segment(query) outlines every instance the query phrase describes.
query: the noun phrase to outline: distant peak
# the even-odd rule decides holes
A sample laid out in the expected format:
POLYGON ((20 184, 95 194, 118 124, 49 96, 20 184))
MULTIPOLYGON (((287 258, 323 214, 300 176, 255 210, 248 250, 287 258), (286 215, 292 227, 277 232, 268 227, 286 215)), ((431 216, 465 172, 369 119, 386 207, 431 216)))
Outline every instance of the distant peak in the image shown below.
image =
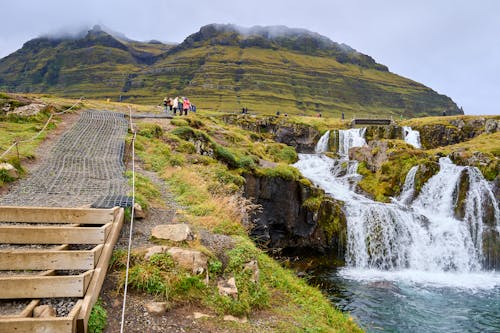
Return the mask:
POLYGON ((171 51, 174 52, 180 50, 211 45, 234 46, 238 46, 242 48, 254 47, 268 49, 285 49, 309 55, 333 57, 340 63, 351 63, 362 67, 375 69, 383 71, 389 70, 386 66, 376 63, 374 59, 364 54, 360 53, 351 47, 345 44, 339 44, 322 35, 305 29, 297 28, 291 28, 282 25, 272 26, 263 26, 243 27, 233 24, 214 24, 202 26, 199 31, 187 37, 182 43, 171 51))

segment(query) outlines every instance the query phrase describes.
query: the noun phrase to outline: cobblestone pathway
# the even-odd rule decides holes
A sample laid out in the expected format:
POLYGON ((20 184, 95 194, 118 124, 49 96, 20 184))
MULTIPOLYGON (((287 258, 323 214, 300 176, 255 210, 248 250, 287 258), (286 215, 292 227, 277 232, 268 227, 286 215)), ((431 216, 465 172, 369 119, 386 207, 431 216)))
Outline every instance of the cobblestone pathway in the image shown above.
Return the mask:
POLYGON ((26 179, 22 180, 6 195, 0 199, 0 205, 37 206, 74 207, 91 204, 101 196, 120 195, 127 195, 128 187, 124 174, 125 167, 123 163, 124 145, 124 139, 127 132, 128 124, 123 115, 111 112, 90 110, 83 112, 76 124, 64 134, 52 150, 49 158, 26 179))

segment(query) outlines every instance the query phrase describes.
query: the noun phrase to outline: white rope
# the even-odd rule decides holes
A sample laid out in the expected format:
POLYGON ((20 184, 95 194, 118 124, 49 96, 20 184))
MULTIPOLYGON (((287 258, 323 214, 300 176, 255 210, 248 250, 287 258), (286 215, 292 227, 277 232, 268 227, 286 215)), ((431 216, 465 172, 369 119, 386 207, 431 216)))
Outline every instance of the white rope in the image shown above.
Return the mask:
POLYGON ((84 97, 82 95, 78 101, 69 108, 58 113, 51 113, 50 116, 43 127, 36 135, 31 138, 24 140, 14 142, 5 152, 0 155, 0 159, 4 157, 11 150, 17 145, 21 143, 25 143, 33 141, 41 135, 44 130, 45 132, 45 130, 52 119, 54 115, 60 115, 65 113, 72 109, 78 104, 79 104, 84 97))
POLYGON ((129 235, 127 257, 125 282, 123 299, 122 312, 121 320, 120 333, 124 333, 124 325, 126 305, 128 286, 128 282, 130 261, 131 249, 133 229, 134 216, 135 194, 135 145, 136 133, 133 127, 132 118, 131 107, 129 106, 130 127, 133 134, 132 143, 132 155, 131 153, 132 161, 132 205, 130 222, 129 235))

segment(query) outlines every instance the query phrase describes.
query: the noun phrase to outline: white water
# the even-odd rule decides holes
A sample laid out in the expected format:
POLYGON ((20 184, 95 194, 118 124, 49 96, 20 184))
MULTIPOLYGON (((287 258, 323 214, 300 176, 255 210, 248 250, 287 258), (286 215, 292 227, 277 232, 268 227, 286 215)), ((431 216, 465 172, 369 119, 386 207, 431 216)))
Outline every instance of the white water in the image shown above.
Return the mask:
POLYGON ((366 143, 364 136, 366 129, 367 128, 358 128, 360 129, 339 130, 339 149, 338 151, 339 155, 348 158, 349 149, 353 147, 361 147, 367 144, 366 143))
POLYGON ((328 151, 328 147, 330 131, 327 131, 320 139, 317 144, 315 148, 315 153, 323 153, 327 151, 328 151))
POLYGON ((403 130, 404 138, 405 142, 409 144, 414 146, 414 147, 419 149, 421 148, 420 135, 419 131, 415 130, 412 130, 412 128, 408 126, 403 126, 403 130))
MULTIPOLYGON (((349 277, 358 276, 360 280, 380 277, 387 279, 405 279, 433 284, 455 286, 493 287, 500 285, 500 277, 498 273, 485 273, 481 271, 482 249, 483 213, 485 205, 493 205, 497 230, 500 219, 498 204, 488 183, 476 168, 455 165, 447 158, 440 159, 440 171, 430 179, 423 187, 420 194, 412 201, 409 194, 414 188, 414 174, 409 174, 401 197, 395 203, 387 204, 376 202, 352 191, 359 176, 349 165, 357 165, 346 160, 335 160, 323 155, 313 155, 299 154, 299 160, 295 165, 304 175, 334 198, 345 202, 348 239, 346 259, 347 266, 344 271, 349 277), (465 206, 466 212, 463 221, 454 217, 454 210, 459 183, 463 172, 467 172, 469 176, 469 183, 465 206), (344 169, 338 166, 344 164, 344 169)), ((365 140, 355 135, 363 136, 364 130, 339 131, 339 154, 345 156, 353 145, 358 146, 365 140)))
POLYGON ((419 168, 418 164, 417 166, 413 166, 409 171, 405 179, 405 184, 404 182, 403 188, 397 200, 403 204, 408 204, 414 199, 415 187, 415 177, 417 172, 419 168))

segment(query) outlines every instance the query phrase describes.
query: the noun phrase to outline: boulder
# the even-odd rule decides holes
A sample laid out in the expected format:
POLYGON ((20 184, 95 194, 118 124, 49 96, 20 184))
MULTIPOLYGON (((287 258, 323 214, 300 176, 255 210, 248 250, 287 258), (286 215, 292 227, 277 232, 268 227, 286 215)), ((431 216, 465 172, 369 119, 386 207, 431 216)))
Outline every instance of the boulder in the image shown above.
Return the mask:
POLYGON ((134 203, 134 215, 135 219, 142 219, 146 217, 146 215, 140 204, 136 203, 134 203))
POLYGON ((163 315, 167 310, 167 302, 152 302, 144 305, 147 311, 151 314, 159 316, 159 315, 163 315))
POLYGON ((235 281, 235 279, 236 278, 232 277, 227 280, 220 280, 217 285, 218 289, 220 295, 225 296, 229 296, 235 299, 238 297, 238 290, 235 281))
POLYGON ((175 262, 180 266, 186 269, 190 270, 195 274, 200 274, 204 272, 207 268, 207 263, 208 259, 206 255, 205 255, 199 251, 187 249, 184 249, 176 247, 172 247, 167 251, 172 257, 175 262))
POLYGON ((195 319, 208 318, 210 318, 214 316, 198 312, 194 312, 193 314, 193 318, 195 319))
POLYGON ((242 318, 235 317, 231 315, 226 315, 223 317, 224 321, 234 321, 240 323, 247 323, 247 321, 248 321, 246 317, 242 317, 242 318))
POLYGON ((244 265, 244 270, 248 270, 252 272, 252 276, 251 281, 255 283, 257 283, 259 280, 260 271, 256 260, 252 260, 244 265))
POLYGON ((8 177, 10 177, 16 179, 20 176, 15 168, 15 167, 8 163, 0 163, 0 171, 4 169, 8 177))
POLYGON ((165 224, 163 225, 159 225, 153 228, 152 232, 152 236, 158 239, 162 239, 167 240, 179 242, 183 241, 192 240, 194 239, 192 232, 188 224, 165 224))
POLYGON ((13 114, 21 116, 32 116, 37 114, 45 108, 47 106, 44 104, 33 103, 31 104, 19 107, 10 112, 9 113, 9 114, 13 114))
POLYGON ((149 260, 152 256, 156 254, 163 253, 167 252, 168 248, 167 246, 155 246, 148 248, 146 253, 144 257, 147 260, 149 260))
POLYGON ((41 306, 36 306, 33 310, 33 317, 37 318, 41 318, 56 317, 56 312, 54 308, 50 305, 39 305, 41 306))
POLYGON ((500 121, 495 119, 487 119, 485 123, 485 129, 486 133, 495 133, 495 132, 500 130, 500 121))

